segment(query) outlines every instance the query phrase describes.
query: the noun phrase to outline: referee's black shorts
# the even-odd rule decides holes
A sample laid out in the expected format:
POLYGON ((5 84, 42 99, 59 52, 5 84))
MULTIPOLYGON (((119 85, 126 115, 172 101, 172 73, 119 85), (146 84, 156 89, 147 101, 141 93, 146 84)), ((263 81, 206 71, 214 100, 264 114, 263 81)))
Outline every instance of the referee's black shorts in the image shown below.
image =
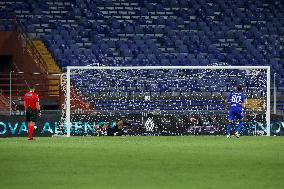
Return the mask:
POLYGON ((28 122, 32 121, 33 122, 37 122, 38 116, 38 111, 39 110, 35 109, 28 108, 26 111, 26 121, 28 122))

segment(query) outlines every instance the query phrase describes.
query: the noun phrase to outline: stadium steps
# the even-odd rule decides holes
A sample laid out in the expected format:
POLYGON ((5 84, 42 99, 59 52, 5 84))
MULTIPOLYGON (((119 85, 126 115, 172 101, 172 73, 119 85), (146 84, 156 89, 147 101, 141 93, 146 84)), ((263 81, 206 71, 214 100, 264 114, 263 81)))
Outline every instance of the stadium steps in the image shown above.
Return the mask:
MULTIPOLYGON (((77 114, 78 113, 95 113, 95 105, 90 102, 89 97, 84 94, 71 83, 70 90, 70 107, 72 112, 77 114)), ((61 96, 60 94, 61 103, 65 103, 66 98, 66 94, 64 93, 63 92, 61 96)))
POLYGON ((0 114, 3 115, 8 115, 9 111, 9 106, 8 99, 4 96, 1 94, 0 95, 0 110, 1 110, 0 114))
MULTIPOLYGON (((38 51, 42 57, 45 62, 47 66, 47 70, 49 74, 57 74, 61 74, 61 71, 59 67, 52 56, 48 49, 46 47, 42 40, 38 39, 36 39, 32 41, 38 51)), ((49 77, 48 75, 49 95, 50 96, 59 96, 59 90, 60 90, 59 86, 60 84, 59 77, 54 77, 51 75, 49 77)))

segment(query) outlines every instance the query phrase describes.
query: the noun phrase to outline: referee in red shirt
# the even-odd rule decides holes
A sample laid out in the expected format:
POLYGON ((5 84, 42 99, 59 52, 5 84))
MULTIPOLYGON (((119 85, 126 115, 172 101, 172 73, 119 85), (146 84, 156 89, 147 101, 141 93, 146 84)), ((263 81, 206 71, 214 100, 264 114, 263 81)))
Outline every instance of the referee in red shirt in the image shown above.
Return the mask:
POLYGON ((24 104, 26 115, 26 120, 28 123, 28 140, 33 140, 33 134, 34 130, 35 122, 37 122, 37 118, 41 116, 39 101, 39 98, 37 93, 35 93, 35 87, 33 84, 30 88, 30 91, 25 94, 24 99, 24 104))

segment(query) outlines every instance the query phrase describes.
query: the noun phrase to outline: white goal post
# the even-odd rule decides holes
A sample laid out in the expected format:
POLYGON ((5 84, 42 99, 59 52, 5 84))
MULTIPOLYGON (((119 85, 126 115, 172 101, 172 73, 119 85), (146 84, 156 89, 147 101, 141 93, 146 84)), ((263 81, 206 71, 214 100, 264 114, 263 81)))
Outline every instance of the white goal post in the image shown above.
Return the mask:
POLYGON ((66 118, 67 136, 70 136, 72 122, 71 124, 71 104, 70 106, 71 100, 71 79, 70 75, 72 70, 166 70, 164 69, 173 70, 177 69, 182 70, 187 70, 185 69, 194 70, 258 70, 256 69, 266 70, 266 124, 267 128, 266 130, 267 136, 270 136, 270 81, 271 77, 270 66, 119 66, 115 67, 101 66, 68 66, 67 69, 66 80, 67 78, 66 91, 66 118))

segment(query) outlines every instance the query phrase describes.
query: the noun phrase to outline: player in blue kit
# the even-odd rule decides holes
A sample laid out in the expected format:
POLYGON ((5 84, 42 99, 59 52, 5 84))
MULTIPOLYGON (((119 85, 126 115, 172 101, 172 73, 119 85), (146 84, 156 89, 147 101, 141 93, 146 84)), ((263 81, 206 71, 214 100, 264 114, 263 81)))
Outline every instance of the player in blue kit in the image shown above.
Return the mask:
POLYGON ((237 131, 235 134, 237 138, 239 138, 242 125, 243 121, 243 110, 245 101, 245 97, 242 91, 242 86, 240 85, 239 84, 236 88, 236 92, 231 92, 228 96, 225 102, 230 104, 230 106, 228 119, 229 123, 227 129, 227 138, 230 138, 231 134, 232 126, 234 120, 236 119, 239 121, 237 127, 237 131))

